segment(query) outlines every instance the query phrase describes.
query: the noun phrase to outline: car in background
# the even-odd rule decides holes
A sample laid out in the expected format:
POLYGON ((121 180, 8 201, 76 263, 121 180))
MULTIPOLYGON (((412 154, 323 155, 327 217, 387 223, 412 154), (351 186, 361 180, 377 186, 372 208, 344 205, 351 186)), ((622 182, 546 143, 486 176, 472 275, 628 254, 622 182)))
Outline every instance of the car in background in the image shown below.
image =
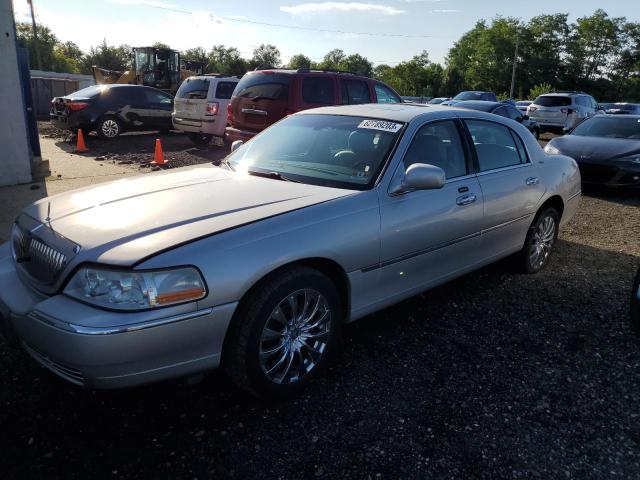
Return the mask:
POLYGON ((514 104, 516 108, 524 113, 527 113, 527 110, 528 106, 532 104, 534 102, 528 100, 524 101, 518 101, 514 104))
POLYGON ((235 90, 228 106, 228 124, 225 137, 229 143, 239 140, 246 141, 269 126, 286 116, 303 110, 331 105, 347 105, 371 103, 404 103, 400 95, 391 88, 380 81, 346 72, 303 69, 293 70, 278 69, 274 70, 262 70, 249 72, 242 77, 235 90))
POLYGON ((598 105, 595 99, 591 96, 582 92, 557 92, 540 95, 527 107, 527 115, 540 125, 541 133, 548 132, 559 133, 563 133, 565 129, 571 129, 585 119, 594 116, 598 111, 598 105))
POLYGON ((511 255, 523 273, 537 273, 548 265, 561 227, 571 219, 580 203, 580 180, 576 162, 565 156, 546 157, 537 141, 520 124, 482 112, 404 104, 392 106, 370 104, 319 108, 288 116, 245 144, 237 142, 221 168, 207 165, 136 177, 45 198, 27 207, 13 225, 10 241, 0 245, 0 321, 34 359, 64 379, 87 388, 118 388, 189 375, 222 366, 239 386, 260 397, 282 397, 299 392, 336 358, 343 325, 511 255))
POLYGON ((52 98, 49 121, 58 128, 75 132, 80 129, 86 134, 94 130, 101 138, 112 139, 127 131, 157 130, 167 132, 172 129, 171 115, 173 110, 173 97, 161 90, 141 85, 113 84, 91 86, 65 96, 52 98))
POLYGON ((617 115, 624 114, 631 114, 640 115, 640 104, 627 103, 621 102, 616 103, 607 103, 599 105, 599 109, 603 112, 607 114, 617 115))
POLYGON ((227 123, 227 106, 240 78, 235 76, 219 75, 191 76, 183 81, 176 93, 172 118, 174 129, 185 132, 196 145, 203 146, 208 145, 215 136, 223 139, 227 123))
POLYGON ((451 100, 451 97, 435 97, 437 98, 433 98, 426 103, 433 105, 437 105, 447 101, 451 100))
POLYGON ((562 154, 573 158, 579 164, 583 184, 628 188, 640 188, 640 115, 605 115, 595 116, 584 121, 577 126, 566 135, 554 138, 545 146, 545 152, 553 155, 562 154))
POLYGON ((497 102, 498 100, 496 94, 492 92, 482 91, 463 91, 458 94, 451 99, 443 102, 440 104, 447 106, 452 106, 461 101, 468 101, 472 100, 497 102))
POLYGON ((538 124, 520 111, 509 102, 472 101, 462 101, 457 103, 454 107, 482 111, 508 118, 522 124, 524 126, 538 139, 540 134, 540 129, 538 124))
POLYGON ((640 333, 640 268, 639 266, 633 285, 631 294, 630 309, 632 327, 636 332, 640 333))

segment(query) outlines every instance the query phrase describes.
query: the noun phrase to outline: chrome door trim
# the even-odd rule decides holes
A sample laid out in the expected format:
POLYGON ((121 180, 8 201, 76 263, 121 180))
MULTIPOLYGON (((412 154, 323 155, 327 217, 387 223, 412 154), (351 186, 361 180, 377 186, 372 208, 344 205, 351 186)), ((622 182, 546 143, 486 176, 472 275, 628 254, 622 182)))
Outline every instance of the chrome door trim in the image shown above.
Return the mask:
POLYGON ((267 116, 269 112, 262 110, 250 108, 243 108, 242 107, 241 112, 247 114, 254 114, 262 116, 267 116))
POLYGON ((490 174, 513 170, 521 168, 530 167, 534 164, 528 162, 527 163, 509 166, 495 169, 491 170, 483 171, 477 173, 476 176, 479 177, 485 176, 490 174))
POLYGON ((526 219, 533 216, 535 214, 531 213, 530 213, 514 219, 512 220, 507 221, 489 228, 482 230, 482 234, 485 234, 512 224, 526 219))

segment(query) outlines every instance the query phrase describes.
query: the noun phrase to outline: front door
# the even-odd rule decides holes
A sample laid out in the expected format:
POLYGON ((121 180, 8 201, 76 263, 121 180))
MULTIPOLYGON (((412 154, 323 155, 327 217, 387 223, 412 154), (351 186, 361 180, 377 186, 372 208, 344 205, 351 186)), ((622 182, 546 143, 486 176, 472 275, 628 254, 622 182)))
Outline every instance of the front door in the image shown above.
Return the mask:
POLYGON ((446 173, 446 183, 442 189, 415 191, 396 196, 380 191, 382 245, 381 250, 381 298, 409 296, 469 270, 481 257, 479 250, 481 242, 480 234, 483 212, 483 199, 478 180, 473 173, 469 156, 465 152, 461 139, 461 125, 455 120, 428 122, 417 131, 399 168, 405 171, 412 163, 426 163, 441 167, 446 173))

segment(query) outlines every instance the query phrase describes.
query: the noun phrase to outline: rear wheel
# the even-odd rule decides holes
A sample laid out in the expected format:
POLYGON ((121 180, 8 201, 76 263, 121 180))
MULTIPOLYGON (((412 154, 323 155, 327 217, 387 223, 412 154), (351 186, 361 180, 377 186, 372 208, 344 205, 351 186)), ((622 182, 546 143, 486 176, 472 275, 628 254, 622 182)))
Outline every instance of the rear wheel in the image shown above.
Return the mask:
POLYGON ((196 146, 201 147, 206 147, 211 141, 213 137, 212 135, 201 133, 190 133, 189 136, 190 139, 196 146))
POLYGON ((554 208, 550 207, 538 213, 528 232, 524 246, 518 257, 521 268, 526 273, 537 273, 547 264, 553 247, 557 239, 558 234, 559 216, 558 212, 554 208))
POLYGON ((339 295, 335 286, 328 278, 316 270, 306 267, 293 267, 278 273, 262 282, 241 304, 229 332, 223 355, 223 365, 234 382, 260 398, 276 398, 289 396, 297 393, 326 367, 337 347, 343 319, 339 295))
POLYGON ((101 138, 112 139, 117 137, 121 133, 122 129, 120 122, 116 118, 111 116, 108 116, 101 119, 98 123, 96 130, 98 134, 101 138))

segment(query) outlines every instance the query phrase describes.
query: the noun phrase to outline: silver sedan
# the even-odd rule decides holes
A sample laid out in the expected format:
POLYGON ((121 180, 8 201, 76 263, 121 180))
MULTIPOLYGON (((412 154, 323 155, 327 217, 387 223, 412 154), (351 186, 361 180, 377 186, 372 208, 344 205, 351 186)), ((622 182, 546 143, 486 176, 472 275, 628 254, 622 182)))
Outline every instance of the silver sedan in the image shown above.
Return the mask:
POLYGON ((411 105, 366 105, 322 108, 289 116, 243 145, 236 144, 222 167, 200 166, 122 180, 46 198, 26 208, 13 226, 11 240, 0 247, 0 322, 6 337, 20 344, 34 359, 68 381, 92 388, 116 388, 193 374, 222 366, 235 382, 258 396, 271 397, 293 394, 320 373, 334 356, 343 325, 507 256, 514 255, 524 272, 535 273, 546 265, 561 226, 573 216, 580 199, 580 173, 574 160, 560 155, 546 155, 526 128, 506 118, 457 108, 411 105))

